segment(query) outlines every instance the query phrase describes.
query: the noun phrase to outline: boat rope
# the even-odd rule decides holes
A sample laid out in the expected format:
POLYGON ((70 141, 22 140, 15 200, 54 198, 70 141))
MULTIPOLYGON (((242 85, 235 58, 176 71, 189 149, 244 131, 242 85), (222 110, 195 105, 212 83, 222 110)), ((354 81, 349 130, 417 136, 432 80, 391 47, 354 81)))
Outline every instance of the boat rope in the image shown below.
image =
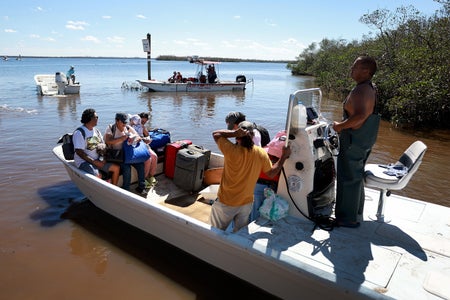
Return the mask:
POLYGON ((317 215, 310 217, 303 212, 297 205, 292 196, 290 192, 284 167, 282 167, 282 169, 284 180, 286 185, 286 189, 288 193, 290 199, 298 211, 306 218, 311 221, 315 224, 312 230, 313 233, 317 227, 327 231, 332 231, 336 226, 336 222, 335 218, 331 217, 332 216, 317 215))

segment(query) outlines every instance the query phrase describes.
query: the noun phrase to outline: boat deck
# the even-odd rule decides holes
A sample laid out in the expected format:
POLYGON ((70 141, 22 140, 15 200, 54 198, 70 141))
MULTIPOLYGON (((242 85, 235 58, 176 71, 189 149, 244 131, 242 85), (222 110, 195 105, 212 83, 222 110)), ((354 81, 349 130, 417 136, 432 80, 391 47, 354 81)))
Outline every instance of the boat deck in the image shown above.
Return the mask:
MULTIPOLYGON (((209 224, 209 218, 211 207, 208 200, 204 199, 199 193, 190 193, 179 188, 174 184, 172 180, 168 178, 163 174, 156 175, 156 177, 158 184, 150 189, 146 199, 153 203, 157 203, 171 209, 182 213, 207 224, 209 224)), ((131 186, 135 187, 136 185, 131 186)))

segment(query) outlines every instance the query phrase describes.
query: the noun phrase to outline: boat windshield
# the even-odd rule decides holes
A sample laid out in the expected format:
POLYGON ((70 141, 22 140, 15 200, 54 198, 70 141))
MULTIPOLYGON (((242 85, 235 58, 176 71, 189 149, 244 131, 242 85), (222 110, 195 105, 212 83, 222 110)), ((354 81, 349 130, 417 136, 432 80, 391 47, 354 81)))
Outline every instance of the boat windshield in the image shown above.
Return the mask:
POLYGON ((322 93, 320 88, 313 88, 309 89, 298 90, 290 95, 289 103, 286 121, 286 130, 288 134, 295 128, 303 128, 308 125, 315 124, 321 121, 327 121, 322 117, 320 109, 322 98, 322 93), (304 105, 304 109, 300 108, 304 105))

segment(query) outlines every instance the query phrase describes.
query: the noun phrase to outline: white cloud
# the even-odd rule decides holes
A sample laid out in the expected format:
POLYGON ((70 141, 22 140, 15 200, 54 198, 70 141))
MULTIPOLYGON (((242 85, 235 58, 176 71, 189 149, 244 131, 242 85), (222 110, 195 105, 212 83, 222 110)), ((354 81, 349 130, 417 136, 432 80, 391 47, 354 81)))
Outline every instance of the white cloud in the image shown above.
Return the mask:
POLYGON ((53 38, 49 37, 48 38, 44 38, 43 40, 49 42, 53 42, 57 41, 53 38))
POLYGON ((112 17, 110 16, 102 16, 103 19, 112 19, 112 17))
POLYGON ((147 18, 143 15, 139 14, 140 15, 136 15, 137 18, 141 19, 145 19, 147 18))
POLYGON ((84 30, 86 26, 90 25, 89 24, 83 21, 67 21, 67 23, 65 27, 68 29, 75 30, 84 30))
POLYGON ((114 37, 108 37, 107 40, 112 43, 121 44, 123 44, 125 40, 125 38, 117 36, 112 36, 114 37))
POLYGON ((40 35, 36 34, 30 34, 29 38, 30 36, 30 38, 39 39, 40 37, 40 35))
POLYGON ((18 32, 16 30, 12 29, 5 29, 4 31, 8 33, 13 33, 18 32))
POLYGON ((96 43, 100 43, 100 42, 96 37, 92 36, 84 36, 86 37, 80 39, 83 41, 92 42, 96 43))
POLYGON ((39 5, 36 9, 36 10, 41 11, 45 10, 41 7, 39 5))

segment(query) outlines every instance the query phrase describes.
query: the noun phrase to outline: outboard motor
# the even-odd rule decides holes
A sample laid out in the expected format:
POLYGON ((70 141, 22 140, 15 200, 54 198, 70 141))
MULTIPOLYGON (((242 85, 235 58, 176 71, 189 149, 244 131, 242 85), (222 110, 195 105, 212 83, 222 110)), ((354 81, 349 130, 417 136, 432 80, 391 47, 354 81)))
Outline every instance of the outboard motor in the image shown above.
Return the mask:
POLYGON ((289 202, 289 215, 311 219, 330 216, 335 202, 335 180, 336 176, 334 154, 330 149, 327 138, 329 127, 326 121, 319 119, 320 113, 318 115, 313 109, 313 101, 321 101, 321 91, 317 88, 297 91, 290 96, 289 106, 286 127, 286 131, 291 149, 291 155, 285 162, 278 184, 277 193, 289 202))
POLYGON ((246 77, 243 75, 238 75, 236 78, 236 82, 244 82, 245 84, 246 80, 246 77))
POLYGON ((55 75, 55 81, 58 87, 58 95, 63 95, 64 93, 65 87, 67 84, 67 79, 64 73, 60 72, 56 72, 55 75))

